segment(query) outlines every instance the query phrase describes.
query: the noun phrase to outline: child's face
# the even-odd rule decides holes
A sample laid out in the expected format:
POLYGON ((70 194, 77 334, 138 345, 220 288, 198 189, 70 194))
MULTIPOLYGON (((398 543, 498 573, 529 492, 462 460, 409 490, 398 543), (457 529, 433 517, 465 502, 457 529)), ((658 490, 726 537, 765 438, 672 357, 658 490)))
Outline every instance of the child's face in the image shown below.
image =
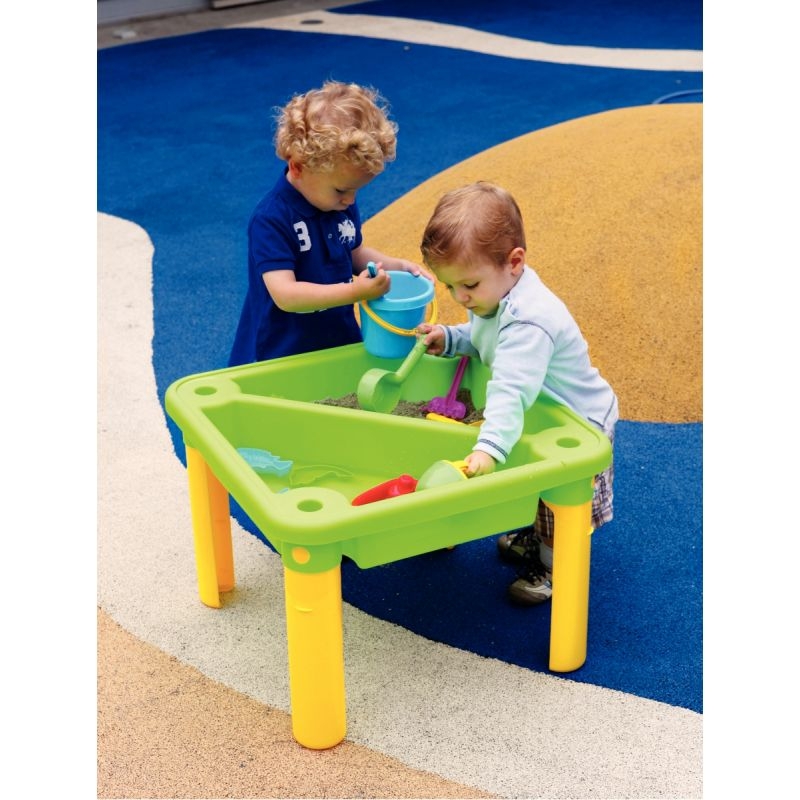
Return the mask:
POLYGON ((312 172, 308 167, 290 162, 288 175, 290 183, 301 193, 306 200, 321 211, 344 210, 355 202, 357 191, 370 182, 376 176, 345 162, 337 166, 330 172, 312 172))
POLYGON ((477 315, 485 317, 495 313, 502 299, 518 281, 524 268, 525 251, 521 248, 514 248, 503 267, 488 262, 466 265, 451 264, 432 267, 434 274, 446 286, 454 300, 477 315))

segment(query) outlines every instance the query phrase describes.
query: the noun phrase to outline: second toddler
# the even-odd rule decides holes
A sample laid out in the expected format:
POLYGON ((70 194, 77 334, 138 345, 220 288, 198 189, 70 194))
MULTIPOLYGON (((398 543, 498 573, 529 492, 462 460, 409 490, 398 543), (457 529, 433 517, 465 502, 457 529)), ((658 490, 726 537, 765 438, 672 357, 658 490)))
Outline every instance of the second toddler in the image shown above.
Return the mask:
MULTIPOLYGON (((612 443, 619 405, 611 387, 590 361, 587 343, 565 305, 526 262, 526 241, 521 212, 514 198, 505 190, 490 183, 480 182, 451 191, 441 198, 423 234, 421 249, 424 263, 447 288, 454 299, 468 310, 468 322, 456 326, 420 325, 430 354, 448 356, 466 355, 479 358, 490 370, 483 424, 472 452, 465 457, 470 477, 489 473, 506 460, 523 431, 524 415, 541 392, 565 405, 606 434, 612 443)), ((540 499, 536 517, 531 526, 504 534, 498 540, 500 555, 521 565, 519 575, 509 588, 510 599, 520 604, 533 605, 549 600, 552 594, 553 514, 540 499)), ((595 479, 591 524, 595 529, 613 518, 613 464, 595 479)))

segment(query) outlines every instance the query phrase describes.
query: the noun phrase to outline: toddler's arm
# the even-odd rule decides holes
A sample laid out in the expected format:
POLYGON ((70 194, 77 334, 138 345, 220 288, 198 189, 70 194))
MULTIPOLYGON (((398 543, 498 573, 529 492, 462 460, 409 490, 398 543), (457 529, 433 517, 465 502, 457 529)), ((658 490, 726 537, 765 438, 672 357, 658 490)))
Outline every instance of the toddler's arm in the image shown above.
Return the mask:
POLYGON ((352 283, 318 284, 306 281, 297 281, 294 272, 290 270, 276 270, 264 273, 263 278, 268 291, 279 308, 287 312, 301 313, 321 310, 378 298, 382 296, 389 290, 390 279, 387 273, 381 271, 374 278, 370 278, 366 272, 356 276, 352 283))
POLYGON ((434 280, 433 276, 419 265, 408 260, 388 256, 373 248, 362 245, 351 252, 355 274, 359 274, 365 270, 367 265, 371 261, 388 271, 404 271, 416 275, 423 275, 430 280, 434 280))

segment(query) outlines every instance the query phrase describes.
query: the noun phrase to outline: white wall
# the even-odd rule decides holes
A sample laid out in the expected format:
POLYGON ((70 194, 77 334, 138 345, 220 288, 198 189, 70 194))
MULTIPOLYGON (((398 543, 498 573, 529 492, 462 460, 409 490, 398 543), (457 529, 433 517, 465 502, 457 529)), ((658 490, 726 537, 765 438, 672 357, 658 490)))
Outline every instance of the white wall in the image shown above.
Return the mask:
POLYGON ((97 24, 103 24, 112 23, 141 18, 172 14, 193 12, 206 9, 211 7, 211 0, 97 0, 97 24))

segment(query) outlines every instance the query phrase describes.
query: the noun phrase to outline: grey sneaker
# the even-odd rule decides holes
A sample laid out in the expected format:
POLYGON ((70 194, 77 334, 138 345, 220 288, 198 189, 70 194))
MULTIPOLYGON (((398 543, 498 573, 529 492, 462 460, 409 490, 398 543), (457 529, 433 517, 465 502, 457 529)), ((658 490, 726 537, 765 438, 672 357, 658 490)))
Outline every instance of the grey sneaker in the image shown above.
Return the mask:
POLYGON ((552 573, 543 564, 539 555, 539 542, 535 537, 531 536, 523 557, 523 565, 519 570, 517 579, 507 588, 510 600, 518 605, 537 605, 552 599, 552 573))
POLYGON ((542 575, 536 575, 522 576, 516 579, 508 588, 509 597, 515 604, 528 606, 541 604, 551 599, 552 595, 552 576, 549 572, 542 575))
POLYGON ((499 556, 510 563, 521 564, 525 563, 526 557, 526 553, 533 548, 538 548, 538 542, 535 538, 534 530, 532 525, 505 532, 497 539, 497 547, 499 556))

